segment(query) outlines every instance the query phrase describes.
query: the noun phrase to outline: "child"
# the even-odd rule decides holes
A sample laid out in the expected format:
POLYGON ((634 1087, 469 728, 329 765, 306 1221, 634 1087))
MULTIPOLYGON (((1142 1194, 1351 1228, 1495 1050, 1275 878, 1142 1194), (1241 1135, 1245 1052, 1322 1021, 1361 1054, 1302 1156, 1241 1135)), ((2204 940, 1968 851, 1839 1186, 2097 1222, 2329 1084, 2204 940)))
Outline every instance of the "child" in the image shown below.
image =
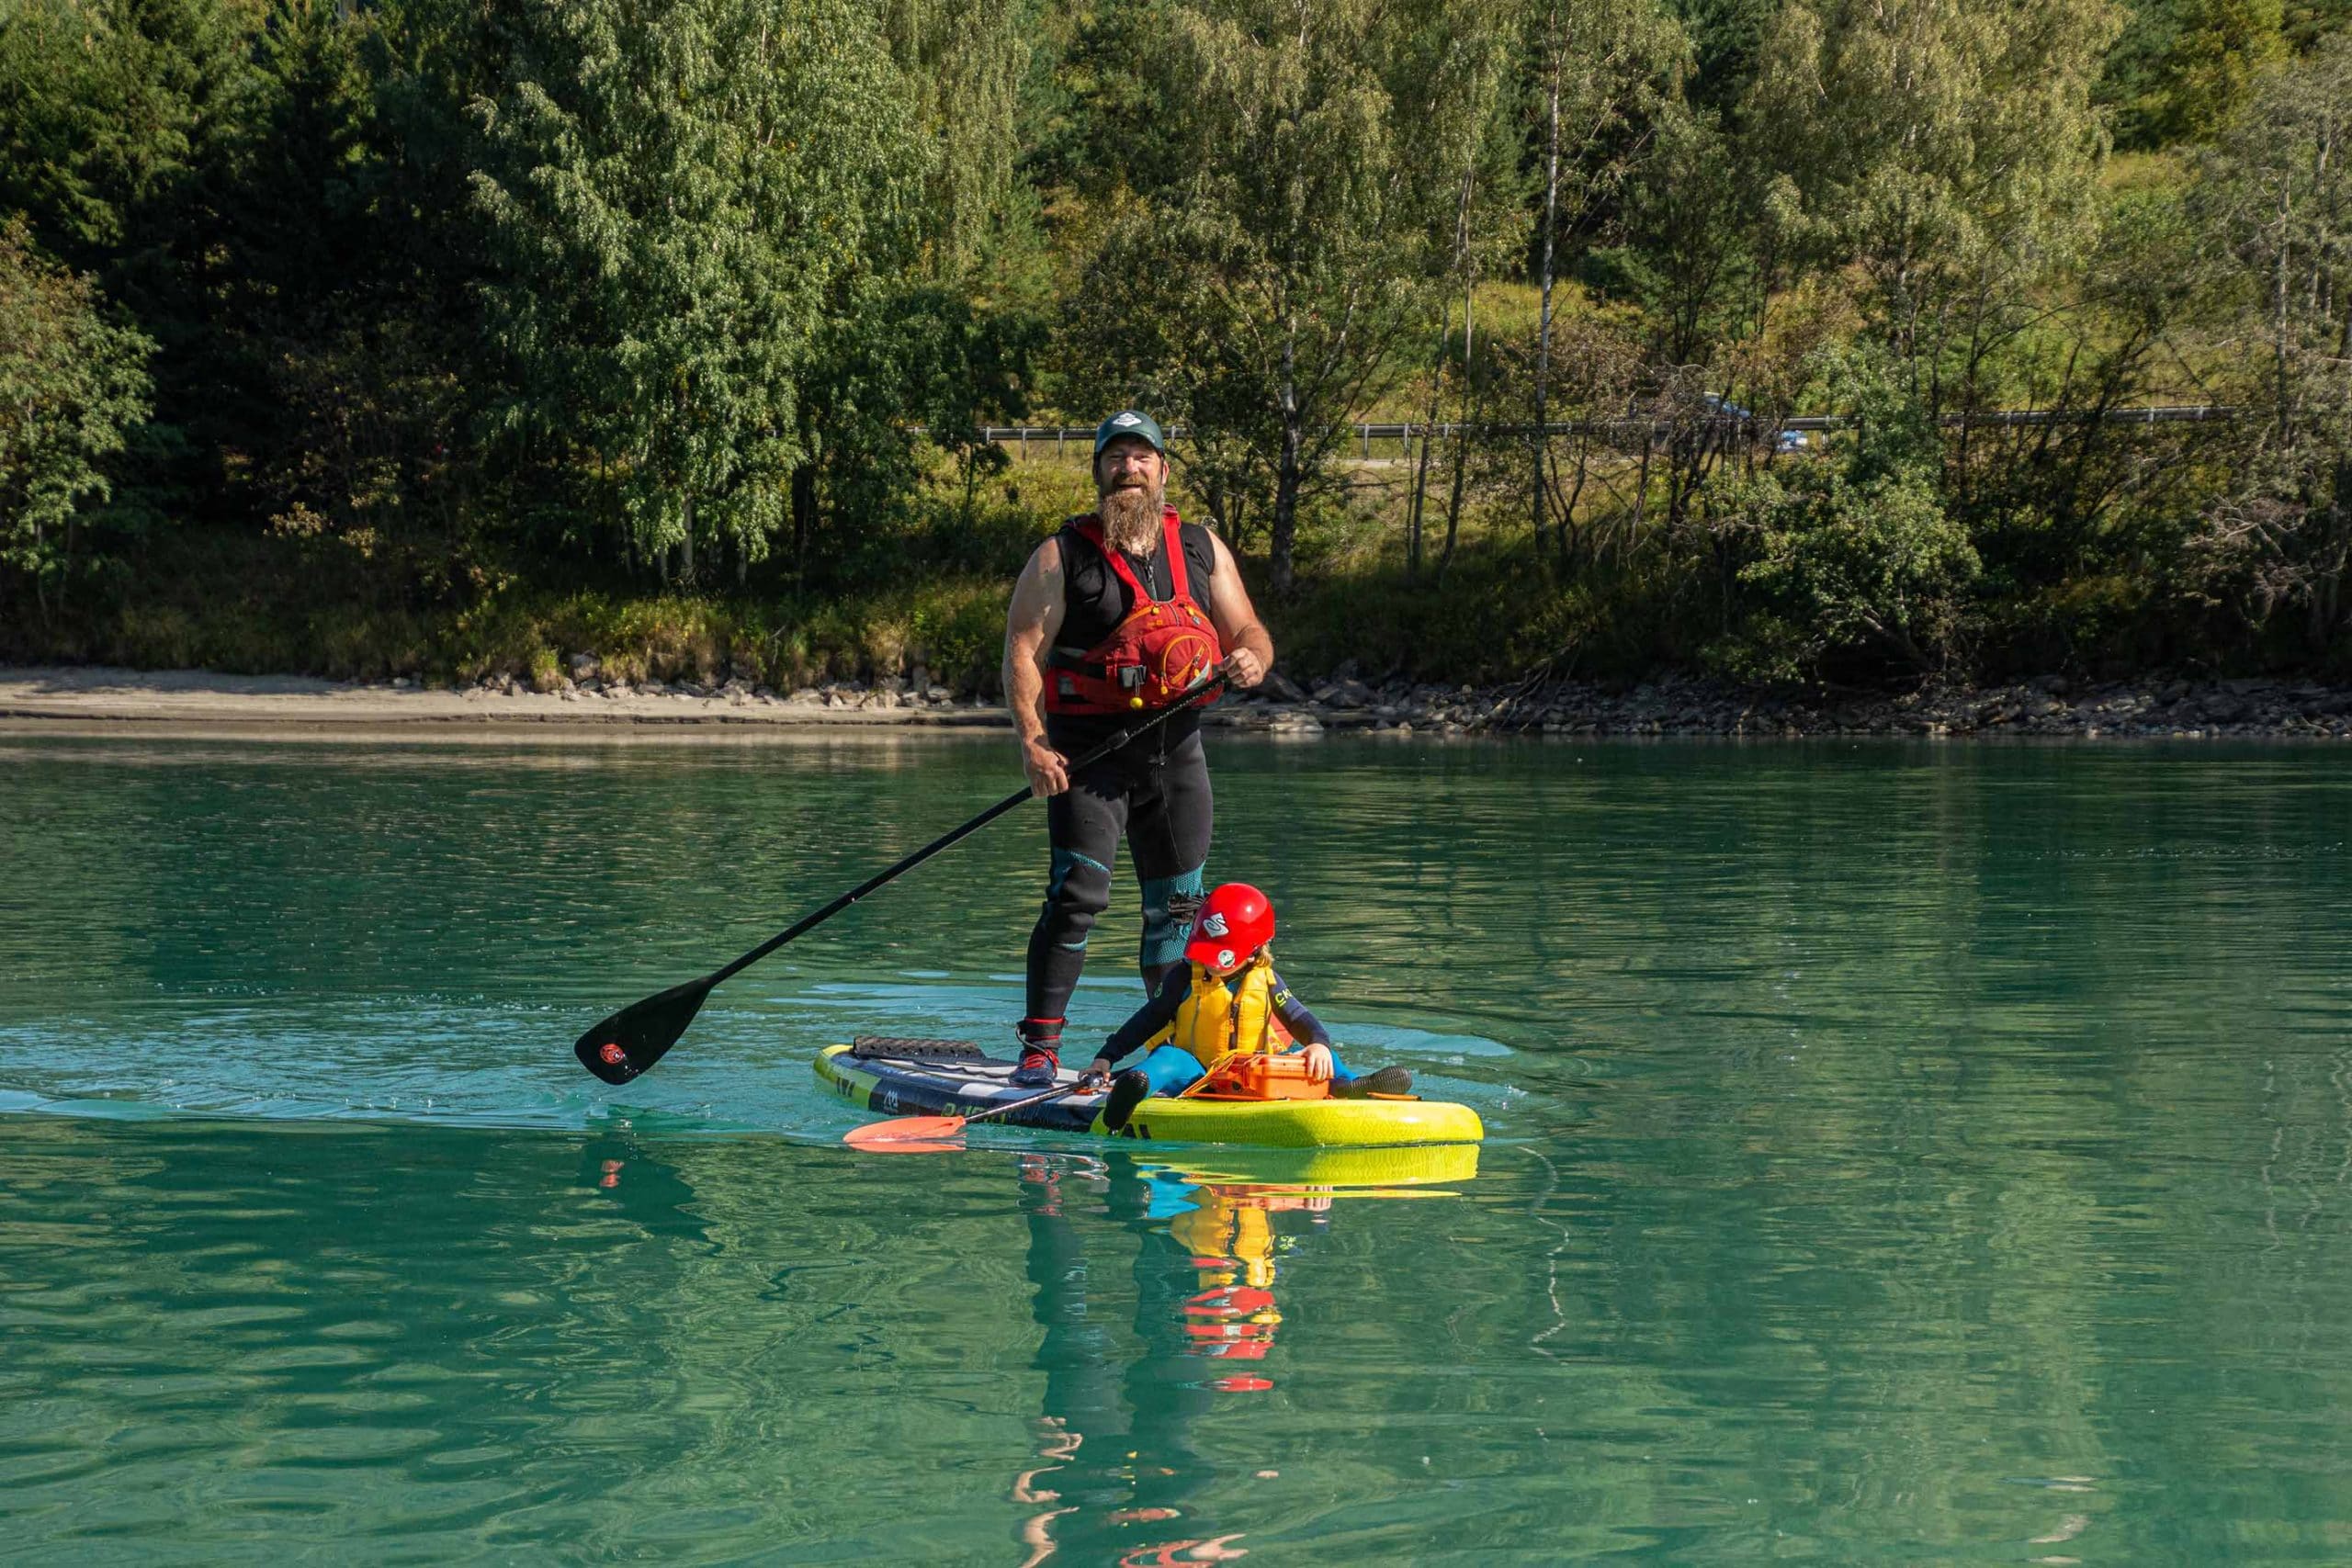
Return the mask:
POLYGON ((1310 1080, 1330 1082, 1332 1094, 1343 1098, 1407 1093, 1412 1081, 1408 1070, 1392 1066, 1358 1079, 1334 1055, 1329 1032, 1296 999, 1272 968, 1267 946, 1274 933, 1274 917, 1266 897, 1253 886, 1238 883, 1220 886, 1202 904, 1184 953, 1186 963, 1170 970, 1150 999, 1110 1037, 1084 1077, 1090 1087, 1110 1086, 1103 1123, 1113 1132, 1124 1129, 1136 1104, 1149 1094, 1178 1095, 1228 1055, 1270 1049, 1269 1034, 1276 1020, 1304 1049, 1310 1080), (1110 1077, 1116 1062, 1145 1044, 1155 1047, 1138 1067, 1110 1077))

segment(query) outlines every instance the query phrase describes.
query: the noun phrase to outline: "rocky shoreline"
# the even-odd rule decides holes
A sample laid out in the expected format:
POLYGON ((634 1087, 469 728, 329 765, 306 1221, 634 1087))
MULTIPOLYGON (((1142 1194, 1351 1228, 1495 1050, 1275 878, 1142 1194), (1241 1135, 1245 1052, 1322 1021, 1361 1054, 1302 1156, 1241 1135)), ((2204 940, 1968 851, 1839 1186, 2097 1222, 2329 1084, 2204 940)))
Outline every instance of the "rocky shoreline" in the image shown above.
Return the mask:
POLYGON ((1395 679, 1374 683, 1346 671, 1305 691, 1277 679, 1279 702, 1259 726, 1274 730, 1321 728, 1408 736, 1536 735, 1579 737, 1973 737, 1998 736, 2170 739, 2268 738, 2352 739, 2352 690, 2301 682, 2181 679, 2090 683, 2058 676, 1993 686, 1930 686, 1908 693, 1766 692, 1707 679, 1668 676, 1624 687, 1567 682, 1483 687, 1416 684, 1395 679))
POLYGON ((1826 736, 1955 737, 2004 736, 2170 739, 2267 738, 2352 739, 2352 690, 2311 682, 2255 680, 2077 682, 2061 675, 1994 686, 1930 686, 1908 693, 1768 692, 1706 679, 1668 676, 1623 687, 1568 682, 1483 687, 1416 684, 1395 679, 1374 684, 1346 671, 1305 691, 1278 680, 1280 701, 1259 725, 1272 730, 1320 728, 1399 735, 1700 736, 1775 738, 1826 736))
MULTIPOLYGON (((1386 738, 1558 737, 2004 737, 2177 739, 2352 739, 2352 690, 2303 682, 2167 678, 2094 684, 2056 677, 1984 687, 1930 686, 1908 693, 1758 690, 1704 679, 1667 676, 1624 686, 1567 682, 1473 686, 1367 679, 1347 666, 1303 687, 1278 671, 1261 689, 1218 705, 1205 716, 1213 725, 1293 738, 1353 733, 1386 738)), ((1002 707, 923 677, 832 682, 782 693, 747 681, 605 681, 584 655, 540 689, 507 675, 457 688, 424 686, 410 679, 369 682, 78 668, 0 669, 0 719, 21 730, 58 725, 176 724, 198 728, 492 726, 868 729, 902 727, 989 728, 1005 724, 1002 707)))

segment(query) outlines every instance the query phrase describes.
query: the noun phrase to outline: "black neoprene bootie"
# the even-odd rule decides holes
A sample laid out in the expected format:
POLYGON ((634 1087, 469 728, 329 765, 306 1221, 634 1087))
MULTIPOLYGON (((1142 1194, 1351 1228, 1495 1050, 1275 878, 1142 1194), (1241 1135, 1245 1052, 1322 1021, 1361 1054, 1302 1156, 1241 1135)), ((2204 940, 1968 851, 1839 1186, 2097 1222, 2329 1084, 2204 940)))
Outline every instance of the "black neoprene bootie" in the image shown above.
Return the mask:
POLYGON ((1361 1099, 1373 1095, 1405 1095, 1410 1092, 1413 1079, 1409 1070, 1402 1066, 1391 1066, 1353 1078, 1346 1083, 1335 1084, 1332 1092, 1336 1098, 1361 1099))
POLYGON ((1115 1076, 1102 1113, 1105 1128, 1113 1133, 1123 1132, 1136 1108, 1150 1092, 1150 1081, 1141 1070, 1131 1069, 1115 1076))

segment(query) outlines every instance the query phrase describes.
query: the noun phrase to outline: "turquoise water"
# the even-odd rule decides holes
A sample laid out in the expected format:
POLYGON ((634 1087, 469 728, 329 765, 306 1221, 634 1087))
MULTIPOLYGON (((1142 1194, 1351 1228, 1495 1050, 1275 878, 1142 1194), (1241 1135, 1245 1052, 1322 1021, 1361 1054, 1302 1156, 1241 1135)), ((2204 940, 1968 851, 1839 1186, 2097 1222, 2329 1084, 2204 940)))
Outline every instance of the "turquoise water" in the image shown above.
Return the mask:
MULTIPOLYGON (((2352 1560, 2352 758, 2329 748, 1216 743, 1220 873, 1261 882, 1282 909, 1283 968, 1358 1058, 1400 1061, 1489 1122, 1477 1163, 1339 1168, 1211 1150, 1133 1152, 998 1130, 961 1155, 876 1158, 838 1146, 856 1115, 812 1085, 815 1047, 870 1029, 1004 1039, 1045 852, 1036 812, 1001 823, 726 987, 662 1067, 620 1091, 582 1075, 568 1043, 595 1015, 724 960, 1010 788, 1008 746, 937 738, 701 746, 254 745, 0 739, 0 1520, 16 1562, 495 1561, 1128 1562, 1442 1561, 2314 1562, 2352 1560)), ((1072 1016, 1107 1030, 1134 1000, 1130 886, 1072 1016)))

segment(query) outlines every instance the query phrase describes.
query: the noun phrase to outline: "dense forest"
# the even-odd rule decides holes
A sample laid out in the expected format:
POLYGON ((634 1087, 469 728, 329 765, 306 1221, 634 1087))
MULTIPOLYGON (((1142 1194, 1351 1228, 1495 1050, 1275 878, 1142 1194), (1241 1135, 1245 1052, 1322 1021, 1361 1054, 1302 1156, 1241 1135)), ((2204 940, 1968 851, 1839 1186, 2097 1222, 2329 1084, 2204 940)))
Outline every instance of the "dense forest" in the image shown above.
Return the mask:
POLYGON ((1341 661, 1447 679, 1702 669, 1745 680, 1885 682, 2060 670, 2352 671, 2352 0, 7 0, 0 12, 0 657, 548 681, 573 649, 783 682, 882 671, 905 659, 984 686, 1011 573, 1037 536, 1091 499, 1082 450, 986 438, 991 425, 1080 423, 1133 403, 1178 426, 1176 500, 1235 545, 1295 669, 1341 661))

